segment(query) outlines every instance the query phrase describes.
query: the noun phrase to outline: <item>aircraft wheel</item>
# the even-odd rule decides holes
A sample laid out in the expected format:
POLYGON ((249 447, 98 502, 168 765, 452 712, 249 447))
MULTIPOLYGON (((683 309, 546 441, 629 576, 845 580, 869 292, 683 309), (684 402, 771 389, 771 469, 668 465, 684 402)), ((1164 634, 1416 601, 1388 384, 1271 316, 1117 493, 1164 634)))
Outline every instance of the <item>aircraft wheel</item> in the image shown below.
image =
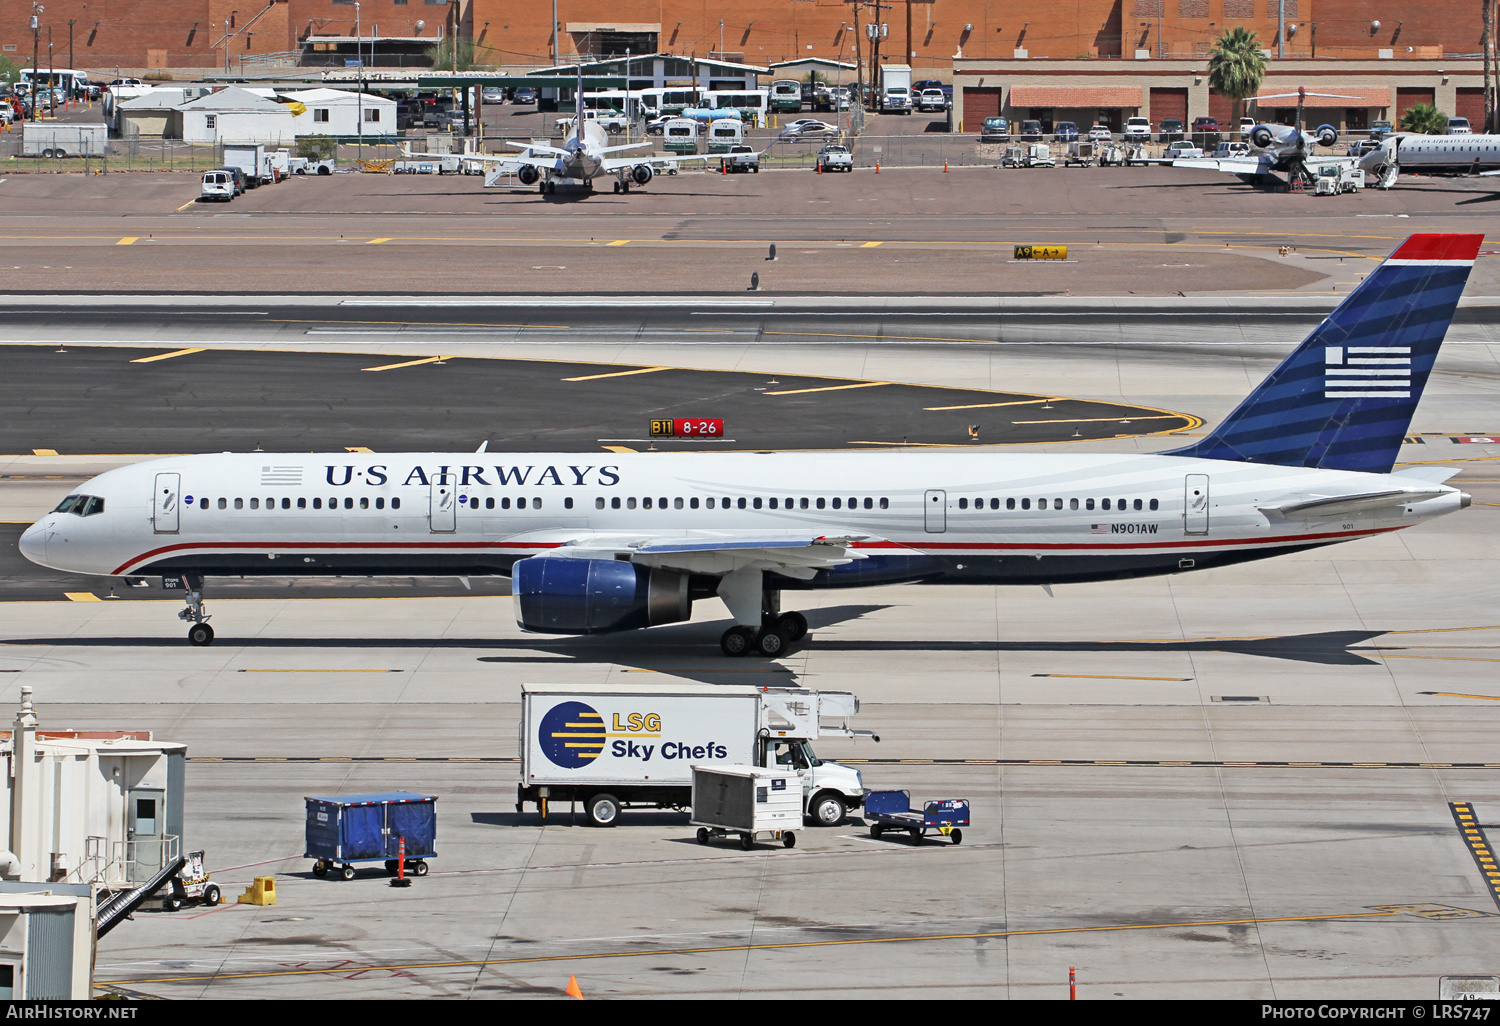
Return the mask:
POLYGON ((789 644, 787 637, 780 628, 762 630, 757 640, 756 646, 761 655, 771 658, 784 654, 789 644))
POLYGON ((735 626, 726 631, 721 638, 721 649, 726 656, 735 657, 746 655, 755 645, 754 633, 748 628, 741 626, 735 626))
POLYGON ((778 629, 785 635, 787 642, 796 642, 805 637, 809 629, 806 617, 799 612, 791 611, 781 615, 777 621, 778 629))
POLYGON ((206 623, 198 623, 191 626, 188 633, 188 639, 190 644, 196 647, 207 646, 211 644, 214 639, 214 630, 206 623))
POLYGON ((547 182, 539 182, 538 186, 538 190, 540 194, 546 194, 547 190, 547 182))
POLYGON ((631 183, 627 181, 622 184, 622 192, 628 194, 631 190, 631 183))
POLYGON ((621 186, 618 181, 614 183, 613 192, 617 194, 621 192, 621 186))
POLYGON ((546 186, 546 191, 548 195, 556 195, 556 182, 548 182, 546 186))

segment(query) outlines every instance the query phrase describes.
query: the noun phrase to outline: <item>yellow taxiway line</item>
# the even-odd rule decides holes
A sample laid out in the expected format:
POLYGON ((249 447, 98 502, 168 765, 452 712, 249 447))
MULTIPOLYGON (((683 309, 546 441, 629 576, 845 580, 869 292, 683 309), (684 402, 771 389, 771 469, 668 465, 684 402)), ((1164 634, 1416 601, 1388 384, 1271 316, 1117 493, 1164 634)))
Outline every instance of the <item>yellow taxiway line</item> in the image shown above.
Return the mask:
POLYGON ((579 382, 652 373, 674 369, 666 366, 655 366, 628 370, 565 378, 560 380, 567 382, 579 382))
POLYGON ((766 391, 764 395, 792 395, 856 389, 889 385, 892 382, 880 381, 868 381, 849 384, 777 391, 766 391))
POLYGON ((442 356, 435 356, 379 366, 362 368, 363 371, 376 372, 427 364, 437 363, 452 359, 452 357, 442 356))
POLYGON ((150 363, 206 351, 205 348, 186 348, 136 359, 128 361, 132 363, 150 363))

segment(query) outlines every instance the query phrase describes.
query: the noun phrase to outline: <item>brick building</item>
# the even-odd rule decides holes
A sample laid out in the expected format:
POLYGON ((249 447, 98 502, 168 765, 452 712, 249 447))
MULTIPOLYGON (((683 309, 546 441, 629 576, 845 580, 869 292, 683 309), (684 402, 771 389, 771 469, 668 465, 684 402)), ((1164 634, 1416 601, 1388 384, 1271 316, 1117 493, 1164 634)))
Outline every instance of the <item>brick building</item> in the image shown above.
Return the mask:
MULTIPOLYGON (((1254 30, 1271 50, 1289 58, 1424 59, 1477 54, 1480 44, 1480 6, 1468 0, 1075 0, 1070 4, 1029 0, 883 0, 881 60, 900 62, 909 45, 914 68, 946 74, 956 54, 972 59, 1132 59, 1139 50, 1154 58, 1192 58, 1205 52, 1219 33, 1238 24, 1254 30), (1284 9, 1285 33, 1278 37, 1278 4, 1284 9)), ((211 68, 297 60, 309 36, 352 36, 356 21, 354 0, 46 0, 39 48, 45 65, 50 29, 53 66, 67 66, 70 23, 75 65, 88 69, 211 68)), ((759 65, 808 57, 853 59, 856 49, 869 65, 869 42, 862 33, 874 9, 842 0, 748 0, 710 5, 696 0, 557 0, 557 58, 655 52, 710 56, 759 65)), ((364 37, 438 41, 457 21, 459 34, 474 41, 484 62, 518 70, 552 64, 551 4, 544 0, 360 0, 359 21, 364 37)), ((31 0, 0 0, 0 52, 28 65, 32 49, 31 0)))

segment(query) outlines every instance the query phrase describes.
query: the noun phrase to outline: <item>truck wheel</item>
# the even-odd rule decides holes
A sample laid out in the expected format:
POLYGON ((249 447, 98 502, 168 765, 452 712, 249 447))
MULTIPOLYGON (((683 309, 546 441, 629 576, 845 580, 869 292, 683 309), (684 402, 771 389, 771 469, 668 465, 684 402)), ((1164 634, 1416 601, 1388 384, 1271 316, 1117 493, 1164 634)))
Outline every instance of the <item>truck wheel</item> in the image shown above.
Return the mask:
POLYGON ((221 890, 216 884, 209 884, 204 887, 202 898, 202 903, 207 906, 212 907, 217 906, 221 900, 221 890))
POLYGON ((588 821, 595 827, 613 827, 617 823, 620 810, 619 800, 610 794, 598 794, 593 796, 588 800, 586 808, 588 821))
POLYGON ((318 175, 332 175, 332 169, 325 165, 320 165, 317 171, 318 175))
POLYGON ((707 845, 709 838, 709 832, 706 828, 700 827, 696 832, 696 841, 701 845, 707 845))
POLYGON ((834 792, 822 792, 815 796, 809 807, 811 817, 818 826, 835 827, 844 823, 848 813, 841 796, 834 792))

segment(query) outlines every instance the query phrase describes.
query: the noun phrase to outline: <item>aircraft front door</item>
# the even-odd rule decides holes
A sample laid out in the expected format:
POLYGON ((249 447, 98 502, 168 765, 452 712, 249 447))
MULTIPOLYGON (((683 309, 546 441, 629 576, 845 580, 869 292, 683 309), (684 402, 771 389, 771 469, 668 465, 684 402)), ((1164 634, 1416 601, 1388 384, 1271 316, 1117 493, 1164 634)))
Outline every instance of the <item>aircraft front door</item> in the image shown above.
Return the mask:
POLYGON ((433 480, 430 486, 430 517, 431 531, 435 533, 450 533, 456 531, 456 487, 452 475, 439 474, 433 480))
POLYGON ((946 529, 946 490, 927 490, 924 499, 924 512, 925 530, 929 533, 944 533, 946 529))
POLYGON ((153 529, 156 534, 179 532, 180 502, 180 475, 176 473, 157 473, 155 477, 155 489, 153 499, 153 529))
POLYGON ((1185 534, 1207 534, 1209 530, 1209 475, 1194 474, 1185 476, 1185 534))

